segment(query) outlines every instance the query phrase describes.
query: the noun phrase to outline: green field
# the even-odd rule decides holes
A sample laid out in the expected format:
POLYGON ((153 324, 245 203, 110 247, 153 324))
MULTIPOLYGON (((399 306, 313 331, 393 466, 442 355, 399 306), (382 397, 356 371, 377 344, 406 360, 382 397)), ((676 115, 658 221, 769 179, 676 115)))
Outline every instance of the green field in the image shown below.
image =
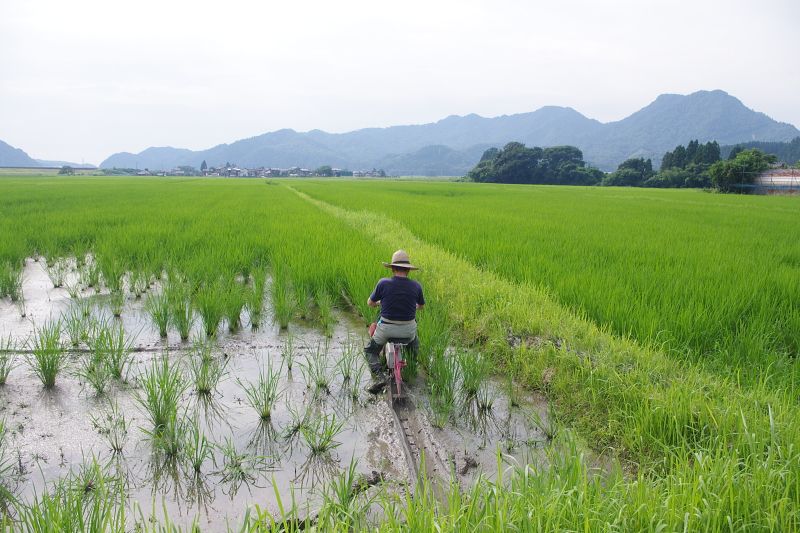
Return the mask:
MULTIPOLYGON (((406 249, 418 265, 428 301, 421 326, 422 347, 434 352, 441 339, 488 354, 496 370, 547 396, 554 408, 552 466, 544 472, 527 465, 497 464, 506 474, 494 481, 482 480, 463 494, 453 488, 445 504, 429 494, 407 501, 383 493, 378 500, 387 513, 377 526, 386 531, 789 531, 800 528, 800 425, 796 357, 800 348, 800 206, 795 199, 708 194, 691 191, 507 186, 453 183, 222 179, 28 178, 0 177, 0 263, 13 273, 24 257, 93 256, 110 271, 175 272, 199 289, 217 279, 231 279, 268 266, 276 278, 289 280, 294 290, 327 295, 341 307, 352 302, 368 323, 373 314, 363 303, 396 248, 406 249)), ((359 503, 332 497, 321 510, 321 530, 350 530, 359 503)), ((279 529, 264 516, 250 528, 279 529)))

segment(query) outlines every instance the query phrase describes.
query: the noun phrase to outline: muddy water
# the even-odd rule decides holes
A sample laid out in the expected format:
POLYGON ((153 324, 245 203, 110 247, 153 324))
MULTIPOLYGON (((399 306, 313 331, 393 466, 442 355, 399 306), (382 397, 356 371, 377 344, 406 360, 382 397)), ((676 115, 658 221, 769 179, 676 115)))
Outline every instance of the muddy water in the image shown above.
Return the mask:
MULTIPOLYGON (((358 398, 353 398, 336 367, 348 345, 363 346, 366 332, 357 317, 341 311, 331 339, 326 339, 314 324, 299 320, 289 325, 297 348, 292 372, 288 372, 281 352, 288 333, 268 323, 257 329, 244 328, 232 333, 221 327, 215 354, 228 360, 227 375, 207 402, 189 389, 181 399, 186 419, 195 421, 216 448, 197 475, 184 461, 173 462, 154 452, 145 430, 152 429, 136 401, 138 376, 165 353, 171 360, 186 359, 190 346, 172 331, 163 340, 143 312, 143 299, 127 298, 121 319, 127 333, 137 336, 128 383, 113 383, 100 398, 69 371, 85 353, 71 353, 71 366, 59 376, 55 389, 46 391, 19 354, 18 365, 0 391, 0 419, 5 419, 9 446, 22 481, 17 488, 23 499, 43 490, 44 484, 78 471, 94 457, 108 467, 107 472, 124 481, 129 500, 137 502, 144 513, 162 517, 164 508, 176 524, 190 524, 196 517, 203 529, 226 530, 225 524, 238 525, 248 505, 255 504, 278 515, 277 491, 285 505, 292 501, 313 503, 319 499, 322 485, 357 460, 357 470, 367 476, 379 471, 387 481, 412 481, 400 445, 400 432, 408 429, 395 427, 386 399, 368 394, 360 384, 358 398), (335 440, 341 444, 328 455, 314 456, 300 434, 290 434, 295 422, 293 412, 317 417, 333 414, 345 424, 335 440), (245 402, 246 395, 239 382, 255 381, 266 364, 282 366, 282 397, 267 424, 245 402), (301 366, 307 355, 323 351, 331 379, 330 393, 316 391, 307 384, 301 366), (108 438, 98 429, 112 417, 112 404, 129 425, 122 454, 112 453, 108 438), (232 447, 243 460, 245 475, 231 480, 221 446, 232 447)), ((511 409, 499 383, 490 384, 497 398, 493 411, 472 417, 466 407, 444 428, 433 428, 427 420, 424 378, 419 380, 411 395, 420 407, 405 415, 434 470, 459 477, 464 484, 477 471, 492 472, 497 463, 496 452, 517 453, 545 440, 531 420, 543 414, 540 398, 524 396, 524 409, 511 409)), ((0 300, 0 337, 11 335, 20 347, 39 324, 59 318, 73 303, 66 289, 54 288, 41 262, 27 261, 23 286, 27 316, 22 319, 19 307, 7 298, 0 300)), ((94 316, 109 318, 109 294, 88 289, 81 296, 92 299, 94 316)), ((67 284, 78 281, 74 272, 67 276, 67 284)), ((362 364, 360 382, 368 376, 362 364)), ((202 334, 198 322, 193 333, 202 334)), ((267 309, 265 323, 271 319, 267 309)))

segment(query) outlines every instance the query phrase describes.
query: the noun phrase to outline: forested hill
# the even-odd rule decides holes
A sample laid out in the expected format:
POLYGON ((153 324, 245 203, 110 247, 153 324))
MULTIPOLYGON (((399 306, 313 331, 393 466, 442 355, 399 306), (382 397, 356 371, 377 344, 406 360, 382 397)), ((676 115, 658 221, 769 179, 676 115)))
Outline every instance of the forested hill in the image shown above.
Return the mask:
POLYGON ((30 157, 27 153, 0 140, 0 167, 36 167, 41 166, 38 162, 30 157))
POLYGON ((789 141, 800 134, 800 130, 747 108, 736 98, 720 90, 701 91, 688 95, 661 95, 654 102, 623 120, 604 124, 588 118, 571 108, 548 106, 533 112, 489 118, 476 115, 450 116, 435 123, 364 129, 342 134, 332 134, 317 130, 302 133, 285 129, 195 152, 183 149, 165 148, 150 148, 138 154, 116 153, 101 163, 102 167, 162 168, 190 165, 198 167, 204 159, 209 165, 220 166, 227 162, 246 167, 282 167, 299 166, 310 168, 326 165, 353 170, 383 168, 391 174, 463 175, 477 164, 483 151, 490 146, 501 147, 512 140, 539 147, 570 145, 581 148, 588 163, 610 172, 628 158, 650 158, 656 166, 665 152, 691 138, 704 142, 716 140, 720 145, 756 140, 773 141, 789 141))
POLYGON ((720 150, 722 159, 727 159, 734 148, 749 149, 757 148, 761 150, 766 154, 773 154, 777 156, 779 161, 788 165, 793 165, 800 161, 800 137, 796 137, 791 142, 779 142, 753 141, 727 146, 721 146, 720 150))

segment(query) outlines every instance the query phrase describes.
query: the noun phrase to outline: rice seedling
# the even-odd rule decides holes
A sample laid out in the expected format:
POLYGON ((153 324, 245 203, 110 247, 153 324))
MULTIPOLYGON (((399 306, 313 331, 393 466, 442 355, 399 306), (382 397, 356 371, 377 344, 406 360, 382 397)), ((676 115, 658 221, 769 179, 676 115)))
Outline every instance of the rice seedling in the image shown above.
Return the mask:
POLYGON ((123 324, 119 322, 111 323, 107 321, 97 323, 96 332, 94 336, 88 343, 91 350, 96 356, 105 362, 109 373, 114 379, 126 381, 129 370, 133 360, 132 351, 135 344, 136 336, 127 336, 123 324))
POLYGON ((318 310, 318 321, 320 324, 326 337, 332 337, 333 333, 333 327, 337 322, 333 310, 335 302, 328 291, 324 288, 318 288, 314 295, 314 300, 318 310))
POLYGON ((103 436, 107 441, 112 452, 116 454, 122 454, 125 445, 127 441, 130 423, 119 408, 118 401, 110 404, 108 409, 98 416, 90 415, 93 423, 99 434, 103 436))
POLYGON ((93 351, 79 359, 77 366, 73 371, 74 375, 80 378, 83 385, 87 384, 91 385, 97 396, 104 394, 106 386, 111 378, 111 374, 107 363, 102 352, 93 351))
POLYGON ((313 302, 311 298, 311 293, 306 283, 298 283, 295 287, 296 304, 298 313, 301 319, 307 319, 313 308, 313 302))
POLYGON ((274 317, 274 321, 278 322, 280 328, 286 329, 294 316, 296 308, 296 300, 291 282, 287 275, 280 270, 276 268, 270 288, 270 293, 274 317))
POLYGON ((194 301, 194 306, 203 324, 205 334, 210 337, 215 336, 225 313, 226 301, 220 282, 218 280, 214 282, 206 283, 197 291, 194 301))
POLYGON ((323 348, 321 344, 317 344, 316 348, 309 351, 305 358, 305 364, 301 364, 301 369, 308 388, 313 389, 316 394, 321 393, 330 394, 330 386, 331 382, 330 369, 327 363, 328 355, 327 349, 323 348))
POLYGON ((343 431, 345 420, 337 420, 336 415, 332 413, 324 415, 313 417, 300 427, 300 432, 309 449, 312 456, 325 455, 329 455, 332 450, 342 444, 334 439, 343 431))
POLYGON ((185 447, 185 457, 193 471, 197 473, 201 471, 203 464, 208 460, 213 458, 212 444, 208 440, 206 436, 201 430, 196 419, 192 419, 187 425, 185 447))
POLYGON ((168 283, 166 293, 169 304, 171 324, 177 329, 181 340, 188 340, 195 320, 194 307, 191 300, 191 293, 188 286, 180 281, 168 283))
POLYGON ((14 302, 21 317, 24 318, 27 316, 27 309, 26 300, 23 293, 20 290, 17 300, 14 302))
POLYGON ((79 282, 89 288, 94 288, 96 292, 100 291, 101 272, 100 267, 96 260, 92 259, 90 261, 88 258, 83 267, 79 269, 79 282))
POLYGON ((266 293, 266 272, 262 269, 257 269, 253 271, 253 281, 249 290, 245 291, 245 307, 248 313, 251 327, 256 328, 261 324, 265 297, 266 293))
POLYGON ((208 396, 213 394, 219 384, 228 374, 227 368, 230 358, 222 357, 214 357, 213 352, 215 345, 212 341, 208 341, 196 340, 191 351, 188 356, 188 368, 195 391, 199 395, 203 395, 208 396))
POLYGON ((78 306, 73 304, 65 314, 61 316, 61 323, 68 338, 69 344, 73 347, 78 347, 80 343, 88 340, 91 329, 91 321, 84 316, 82 311, 78 306))
POLYGON ((50 321, 40 327, 34 326, 34 332, 27 342, 30 353, 24 356, 31 370, 41 381, 45 388, 51 388, 55 386, 57 376, 66 368, 68 361, 61 339, 62 329, 61 323, 50 321))
POLYGON ((126 293, 122 289, 118 289, 118 290, 111 292, 109 296, 109 308, 111 312, 114 317, 119 318, 123 312, 127 297, 126 293))
POLYGON ((182 375, 178 363, 171 363, 167 353, 154 360, 150 366, 143 372, 138 381, 139 387, 135 399, 141 410, 148 418, 155 432, 174 430, 178 415, 181 396, 185 393, 189 385, 182 375))
POLYGON ((232 332, 237 330, 240 326, 241 314, 246 304, 246 295, 244 287, 235 280, 229 280, 225 285, 224 310, 224 315, 228 323, 228 329, 232 332))
POLYGON ((259 380, 255 383, 247 382, 246 384, 237 378, 237 381, 244 391, 246 396, 245 402, 256 411, 261 420, 268 420, 271 418, 274 406, 282 391, 280 387, 280 379, 282 367, 275 368, 269 362, 266 369, 262 368, 259 375, 259 380))
POLYGON ((80 297, 82 290, 82 286, 77 282, 65 282, 64 287, 70 297, 74 300, 80 297))
POLYGON ((285 364, 289 373, 293 372, 292 371, 294 360, 296 353, 297 347, 295 343, 295 337, 290 330, 289 330, 283 344, 282 351, 282 356, 285 364))
POLYGON ((456 351, 456 358, 460 367, 461 387, 462 391, 467 399, 473 399, 483 385, 488 380, 490 371, 490 363, 487 357, 474 350, 460 349, 456 351))
POLYGON ((144 270, 138 269, 134 269, 131 273, 129 278, 130 290, 134 295, 136 299, 141 298, 142 294, 146 291, 149 285, 149 279, 147 274, 144 270))
POLYGON ((311 416, 311 412, 307 409, 302 411, 302 415, 299 410, 294 409, 291 405, 287 404, 287 410, 290 416, 291 422, 284 427, 283 437, 288 440, 291 441, 301 434, 301 429, 309 424, 309 420, 311 416))
MULTIPOLYGON (((377 494, 368 497, 364 494, 369 486, 375 483, 375 480, 367 480, 364 475, 357 472, 357 460, 352 457, 349 466, 340 474, 334 477, 323 489, 321 509, 316 527, 321 530, 333 529, 339 527, 348 531, 358 531, 367 525, 367 519, 370 508, 377 498, 377 494)), ((378 474, 378 480, 382 479, 378 474)))
POLYGON ((101 254, 96 258, 103 281, 111 294, 123 291, 125 273, 126 269, 117 258, 107 254, 101 254))
POLYGON ((9 374, 17 365, 16 360, 16 344, 12 336, 10 334, 6 337, 0 335, 0 385, 4 385, 7 381, 9 374))
MULTIPOLYGON (((16 302, 22 298, 23 298, 23 287, 24 275, 22 267, 16 268, 12 265, 8 263, 8 269, 6 279, 0 282, 0 297, 4 294, 8 294, 12 302, 16 302)), ((4 270, 0 268, 0 273, 4 270)))
POLYGON ((167 294, 154 294, 150 293, 146 299, 144 308, 147 315, 155 326, 161 337, 166 337, 168 333, 168 328, 171 321, 172 311, 169 298, 167 294))
POLYGON ((6 262, 0 268, 0 299, 11 293, 13 282, 13 268, 10 263, 6 262))
POLYGON ((60 288, 64 286, 66 276, 69 271, 69 261, 63 258, 55 259, 46 260, 44 265, 46 273, 51 282, 55 288, 60 288))

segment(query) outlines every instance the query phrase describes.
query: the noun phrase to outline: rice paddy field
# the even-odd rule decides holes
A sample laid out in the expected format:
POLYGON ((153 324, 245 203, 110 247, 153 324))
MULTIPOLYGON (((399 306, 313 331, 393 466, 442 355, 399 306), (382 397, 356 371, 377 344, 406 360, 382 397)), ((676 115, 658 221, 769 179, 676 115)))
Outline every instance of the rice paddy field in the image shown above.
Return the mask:
POLYGON ((312 180, 2 177, 0 183, 0 496, 5 529, 16 531, 62 530, 199 530, 291 531, 313 527, 326 531, 792 531, 800 528, 800 429, 797 356, 800 342, 800 207, 793 198, 722 195, 688 191, 380 181, 312 180), (381 265, 399 247, 409 252, 429 303, 420 314, 421 355, 407 373, 434 435, 465 443, 463 456, 482 460, 455 462, 440 487, 408 481, 379 405, 362 392, 364 326, 376 318, 365 300, 385 270, 381 265))

